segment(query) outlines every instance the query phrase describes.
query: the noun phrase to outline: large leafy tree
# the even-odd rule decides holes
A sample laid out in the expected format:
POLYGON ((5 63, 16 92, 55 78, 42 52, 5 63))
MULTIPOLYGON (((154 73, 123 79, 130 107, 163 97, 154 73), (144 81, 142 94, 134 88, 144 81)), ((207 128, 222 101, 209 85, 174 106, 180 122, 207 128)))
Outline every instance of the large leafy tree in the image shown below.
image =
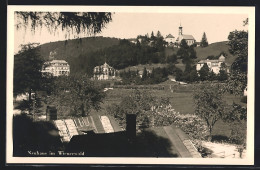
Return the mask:
MULTIPOLYGON (((72 76, 66 76, 58 77, 55 81, 54 85, 55 87, 53 92, 48 102, 48 104, 55 104, 58 109, 63 110, 63 108, 69 110, 69 114, 73 116, 87 116, 91 110, 91 109, 98 110, 100 109, 100 105, 105 95, 103 91, 99 88, 90 80, 89 80, 87 76, 78 75, 74 75, 72 76)), ((62 115, 60 116, 64 116, 66 115, 62 115)))
MULTIPOLYGON (((230 33, 228 37, 229 41, 228 44, 230 53, 236 56, 236 60, 232 63, 231 68, 231 73, 229 77, 228 83, 226 87, 229 92, 239 95, 243 95, 243 91, 247 85, 247 74, 248 54, 248 31, 240 31, 236 30, 231 32, 230 33)), ((244 22, 244 26, 248 24, 248 19, 247 18, 244 22)))
POLYGON ((213 84, 208 84, 210 85, 204 85, 200 88, 197 89, 194 93, 194 99, 196 106, 195 113, 205 121, 209 129, 210 134, 210 138, 212 134, 212 130, 216 122, 225 114, 226 114, 227 106, 223 100, 222 99, 222 94, 223 94, 219 87, 213 84))
POLYGON ((14 95, 16 95, 24 93, 28 93, 29 95, 29 101, 31 101, 31 96, 32 92, 35 92, 41 88, 42 73, 41 72, 42 66, 44 61, 39 54, 39 47, 36 46, 39 44, 27 44, 22 46, 22 48, 17 55, 14 56, 14 90, 13 88, 14 95))
POLYGON ((202 38, 201 43, 200 41, 200 46, 203 47, 207 47, 208 45, 207 36, 206 38, 206 34, 204 31, 202 38))
POLYGON ((18 11, 20 12, 15 12, 16 20, 17 18, 16 28, 19 29, 23 27, 27 28, 29 26, 33 32, 38 28, 46 27, 49 31, 50 33, 54 33, 58 30, 61 29, 62 31, 66 31, 66 36, 70 34, 70 33, 74 34, 74 33, 78 34, 82 33, 93 34, 99 33, 106 25, 108 23, 113 20, 112 19, 112 13, 108 12, 26 12, 18 11))

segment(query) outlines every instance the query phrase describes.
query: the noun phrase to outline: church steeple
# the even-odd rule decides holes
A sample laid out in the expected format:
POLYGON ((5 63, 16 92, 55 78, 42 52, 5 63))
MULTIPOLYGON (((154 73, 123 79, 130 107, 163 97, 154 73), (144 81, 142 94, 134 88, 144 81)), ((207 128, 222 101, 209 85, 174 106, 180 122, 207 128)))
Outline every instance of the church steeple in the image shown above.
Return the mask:
POLYGON ((180 22, 179 31, 179 35, 182 35, 182 28, 184 27, 182 27, 180 22))

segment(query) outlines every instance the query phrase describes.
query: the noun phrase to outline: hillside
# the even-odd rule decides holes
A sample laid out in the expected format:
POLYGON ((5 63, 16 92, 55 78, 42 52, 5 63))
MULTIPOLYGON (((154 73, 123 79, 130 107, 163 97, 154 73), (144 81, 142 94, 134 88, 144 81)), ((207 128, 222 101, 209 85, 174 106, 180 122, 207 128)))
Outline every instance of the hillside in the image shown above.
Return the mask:
POLYGON ((227 45, 227 41, 223 41, 225 42, 219 42, 210 44, 209 46, 204 48, 200 47, 196 47, 195 49, 197 54, 197 61, 204 59, 205 59, 209 56, 212 55, 216 56, 220 54, 221 52, 225 52, 227 54, 226 61, 228 64, 232 64, 236 57, 231 54, 230 53, 228 49, 229 49, 229 46, 227 45))
MULTIPOLYGON (((227 41, 222 41, 224 42, 218 42, 210 44, 209 45, 209 46, 204 48, 200 47, 195 47, 195 50, 197 54, 197 59, 194 61, 197 61, 205 59, 209 56, 212 55, 216 56, 220 54, 221 52, 225 52, 227 54, 226 61, 228 64, 232 64, 236 57, 231 54, 230 53, 228 49, 229 49, 229 46, 227 45, 227 41)), ((165 51, 166 56, 173 55, 171 54, 176 54, 178 50, 178 48, 166 48, 165 51)), ((179 59, 178 61, 180 61, 179 59)), ((180 63, 181 65, 181 62, 180 63)))
MULTIPOLYGON (((42 57, 46 58, 44 59, 49 59, 50 54, 50 52, 52 52, 56 59, 63 59, 69 62, 74 59, 80 56, 81 55, 85 55, 91 52, 99 50, 108 47, 119 44, 119 39, 115 38, 101 37, 90 37, 86 38, 76 39, 71 40, 52 42, 41 45, 40 53, 42 57)), ((54 59, 55 58, 50 58, 50 59, 54 59)))

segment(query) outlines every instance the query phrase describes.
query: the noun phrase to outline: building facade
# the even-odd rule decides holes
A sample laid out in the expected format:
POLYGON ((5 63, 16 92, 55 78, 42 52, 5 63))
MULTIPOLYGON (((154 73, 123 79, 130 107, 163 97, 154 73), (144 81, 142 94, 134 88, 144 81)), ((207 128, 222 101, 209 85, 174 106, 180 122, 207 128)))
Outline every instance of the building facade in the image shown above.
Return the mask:
MULTIPOLYGON (((221 68, 221 64, 224 63, 225 65, 225 57, 222 55, 221 55, 218 60, 208 60, 210 59, 205 60, 201 60, 197 63, 196 68, 197 72, 198 71, 202 68, 204 64, 207 64, 209 68, 209 70, 214 72, 215 74, 219 74, 219 72, 221 68)), ((229 72, 229 70, 226 71, 229 72)))
POLYGON ((94 73, 93 79, 98 80, 104 80, 115 79, 118 71, 114 69, 114 68, 110 66, 105 62, 104 64, 100 66, 96 66, 94 69, 93 73, 94 73))
POLYGON ((44 63, 42 70, 42 73, 48 73, 55 77, 64 75, 67 76, 70 74, 70 67, 68 63, 64 60, 51 60, 53 61, 48 61, 44 63))
POLYGON ((165 37, 165 40, 168 44, 168 46, 173 46, 175 42, 175 37, 173 35, 169 34, 165 37))

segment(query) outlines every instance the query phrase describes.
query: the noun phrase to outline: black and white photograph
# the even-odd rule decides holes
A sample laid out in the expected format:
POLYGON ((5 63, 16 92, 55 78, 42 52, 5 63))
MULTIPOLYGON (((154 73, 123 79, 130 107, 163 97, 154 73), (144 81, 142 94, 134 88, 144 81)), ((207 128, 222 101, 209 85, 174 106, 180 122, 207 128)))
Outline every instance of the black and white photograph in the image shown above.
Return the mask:
POLYGON ((6 149, 7 163, 60 164, 190 164, 254 165, 254 66, 255 16, 254 7, 184 7, 162 6, 36 6, 16 6, 8 5, 7 78, 6 149))

